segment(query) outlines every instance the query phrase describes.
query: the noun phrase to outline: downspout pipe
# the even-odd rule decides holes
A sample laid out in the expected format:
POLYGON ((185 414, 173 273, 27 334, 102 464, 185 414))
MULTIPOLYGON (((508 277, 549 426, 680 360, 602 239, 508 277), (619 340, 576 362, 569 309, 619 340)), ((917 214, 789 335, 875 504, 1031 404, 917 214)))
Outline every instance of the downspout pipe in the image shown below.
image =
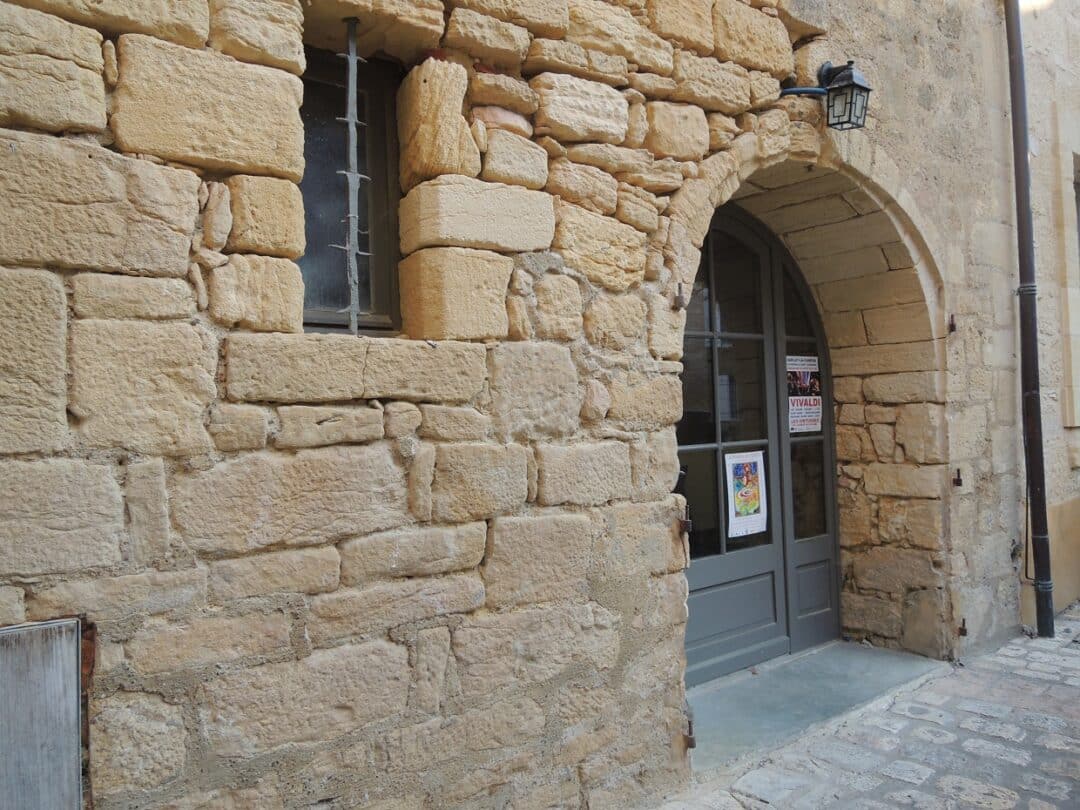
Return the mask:
POLYGON ((1019 274, 1018 288, 1021 344, 1022 417, 1029 515, 1033 558, 1037 632, 1040 637, 1052 638, 1055 634, 1049 533, 1047 513, 1039 364, 1037 290, 1031 198, 1028 116, 1021 21, 1019 0, 1004 0, 1009 69, 1012 135, 1019 274))

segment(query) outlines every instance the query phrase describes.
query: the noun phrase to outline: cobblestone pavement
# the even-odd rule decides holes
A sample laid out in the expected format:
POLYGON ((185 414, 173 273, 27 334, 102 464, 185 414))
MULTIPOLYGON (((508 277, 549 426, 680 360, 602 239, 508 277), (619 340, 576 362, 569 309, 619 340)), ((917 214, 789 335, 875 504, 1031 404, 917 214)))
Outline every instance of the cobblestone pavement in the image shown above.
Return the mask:
POLYGON ((1047 810, 1080 809, 1080 606, 1075 605, 1058 619, 1056 639, 1017 638, 997 650, 901 689, 821 729, 807 733, 783 747, 739 764, 710 784, 699 785, 661 810, 756 810, 763 808, 874 810, 913 808, 920 810, 964 810, 968 808, 1047 810))

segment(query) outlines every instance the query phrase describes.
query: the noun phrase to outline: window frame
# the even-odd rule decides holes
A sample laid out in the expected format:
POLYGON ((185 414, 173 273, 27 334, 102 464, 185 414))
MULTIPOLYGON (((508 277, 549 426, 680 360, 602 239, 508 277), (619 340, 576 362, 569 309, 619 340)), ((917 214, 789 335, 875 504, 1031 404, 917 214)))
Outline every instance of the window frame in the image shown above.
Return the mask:
MULTIPOLYGON (((401 68, 385 60, 357 58, 356 93, 365 97, 364 115, 357 124, 357 148, 366 150, 369 181, 360 180, 359 194, 368 194, 368 282, 371 298, 371 312, 357 311, 357 334, 372 332, 380 334, 399 330, 401 325, 397 267, 400 260, 399 246, 398 207, 401 196, 398 175, 399 149, 397 139, 396 94, 403 76, 401 68)), ((302 77, 306 90, 309 82, 340 88, 342 95, 340 126, 349 126, 344 119, 349 91, 346 56, 328 51, 305 47, 307 66, 302 77)), ((350 311, 321 307, 311 307, 304 304, 304 332, 350 332, 350 311)), ((341 273, 347 275, 347 260, 342 249, 341 273)), ((348 167, 348 154, 342 154, 340 172, 348 167)), ((341 244, 346 242, 346 225, 343 221, 341 244)), ((304 273, 304 261, 302 256, 296 261, 304 273)))

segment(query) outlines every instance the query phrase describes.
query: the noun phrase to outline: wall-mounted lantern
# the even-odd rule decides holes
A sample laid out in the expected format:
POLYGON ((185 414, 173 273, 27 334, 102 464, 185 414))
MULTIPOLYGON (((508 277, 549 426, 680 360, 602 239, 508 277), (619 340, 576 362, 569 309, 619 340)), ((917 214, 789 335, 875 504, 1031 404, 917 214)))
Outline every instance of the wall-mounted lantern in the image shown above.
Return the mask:
POLYGON ((792 87, 781 90, 781 96, 802 95, 824 97, 828 127, 839 130, 847 130, 861 128, 865 125, 869 95, 872 90, 863 74, 855 67, 853 61, 848 61, 845 65, 837 67, 826 61, 819 69, 818 74, 819 87, 813 88, 792 87))

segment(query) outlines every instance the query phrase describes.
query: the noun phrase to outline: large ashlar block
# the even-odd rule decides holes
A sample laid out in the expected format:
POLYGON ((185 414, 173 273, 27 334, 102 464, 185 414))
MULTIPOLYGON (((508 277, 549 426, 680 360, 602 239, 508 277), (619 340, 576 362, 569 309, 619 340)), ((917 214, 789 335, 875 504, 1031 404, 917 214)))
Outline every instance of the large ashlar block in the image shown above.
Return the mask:
POLYGON ((137 673, 150 675, 216 664, 224 664, 255 656, 265 656, 285 649, 289 646, 290 624, 288 616, 284 612, 277 611, 265 614, 251 614, 243 616, 218 616, 194 618, 183 623, 171 623, 164 619, 148 621, 124 646, 126 659, 137 673))
POLYGON ((903 446, 906 458, 917 463, 945 463, 948 459, 947 426, 944 406, 931 404, 913 404, 902 406, 898 409, 895 440, 903 446))
POLYGON ((159 324, 135 321, 83 320, 73 324, 71 332, 71 357, 72 379, 69 408, 79 421, 77 432, 82 442, 89 447, 117 447, 154 455, 183 455, 208 451, 212 445, 204 424, 204 412, 216 396, 214 377, 217 353, 209 335, 194 326, 180 323, 159 324))
POLYGON ((894 600, 873 596, 866 596, 855 593, 842 592, 841 596, 842 604, 841 611, 844 627, 888 638, 896 638, 900 635, 902 627, 900 605, 894 600))
POLYGON ((538 102, 536 94, 525 82, 512 76, 495 73, 476 72, 470 77, 468 97, 472 106, 492 106, 501 107, 526 116, 530 115, 536 111, 538 102))
POLYGON ((336 444, 361 443, 381 439, 384 434, 383 409, 358 406, 315 406, 295 405, 283 407, 278 410, 281 428, 275 440, 275 446, 282 448, 316 447, 336 444))
POLYGON ((576 370, 569 348, 554 343, 502 343, 493 349, 490 360, 493 421, 496 435, 505 440, 568 435, 577 428, 581 401, 576 370))
POLYGON ((385 339, 371 339, 365 370, 365 399, 397 399, 423 401, 463 402, 470 400, 480 392, 486 379, 486 351, 483 345, 450 341, 433 343, 417 340, 385 339))
POLYGON ((634 295, 621 295, 619 296, 598 296, 593 299, 584 314, 584 329, 588 340, 595 345, 616 351, 626 350, 643 337, 647 326, 646 313, 646 306, 640 298, 634 295))
POLYGON ((419 183, 446 174, 476 177, 481 168, 480 152, 461 111, 468 84, 468 75, 464 67, 455 63, 430 58, 409 73, 401 84, 397 94, 398 128, 400 150, 399 173, 402 187, 406 192, 419 183))
POLYGON ((304 42, 311 46, 333 51, 341 50, 345 30, 342 19, 354 15, 358 21, 357 49, 364 56, 382 52, 405 64, 417 64, 430 50, 438 48, 445 24, 443 0, 320 0, 314 2, 304 1, 304 42))
POLYGON ((527 29, 484 14, 461 8, 454 8, 451 13, 443 41, 445 47, 462 50, 484 63, 505 68, 516 68, 524 58, 531 41, 527 29))
POLYGON ((319 402, 362 398, 364 393, 364 370, 370 342, 350 336, 309 334, 297 335, 265 335, 235 334, 228 337, 226 355, 226 385, 229 398, 236 400, 289 402, 319 402))
MULTIPOLYGON (((906 269, 820 284, 815 288, 822 307, 826 312, 839 312, 863 309, 893 307, 905 304, 921 304, 925 313, 927 307, 917 269, 906 269)), ((875 343, 899 342, 879 340, 875 343)), ((864 218, 847 221, 857 223, 864 218)), ((928 326, 928 314, 923 320, 928 326)), ((913 322, 918 325, 918 319, 912 317, 913 322)), ((876 316, 880 325, 880 313, 876 316)))
POLYGON ((36 9, 110 33, 138 32, 192 47, 203 47, 209 32, 209 15, 206 0, 9 0, 17 5, 36 9))
POLYGON ((674 489, 677 482, 679 471, 677 440, 675 429, 670 428, 665 430, 645 434, 643 438, 630 445, 630 454, 634 500, 644 501, 664 498, 674 489))
POLYGON ((671 74, 674 49, 672 45, 640 24, 626 9, 596 0, 569 0, 569 26, 566 39, 583 47, 621 56, 650 72, 665 76, 671 74))
POLYGON ((631 494, 631 466, 628 446, 622 442, 608 441, 594 444, 559 445, 543 444, 536 447, 538 470, 537 501, 543 505, 573 504, 586 506, 603 504, 616 500, 629 498, 631 494))
POLYGON ((854 563, 854 575, 856 584, 861 588, 897 594, 902 594, 909 590, 920 588, 931 588, 941 586, 942 575, 934 566, 932 557, 927 551, 883 546, 870 549, 856 556, 854 563))
POLYGON ((923 341, 923 342, 869 346, 861 346, 836 349, 832 354, 833 373, 838 376, 876 374, 887 374, 899 372, 931 371, 939 367, 937 341, 923 341))
POLYGON ((565 158, 559 158, 550 162, 547 182, 545 188, 550 193, 558 196, 564 201, 575 204, 594 212, 602 214, 614 214, 618 204, 618 181, 608 173, 593 166, 573 162, 565 158))
POLYGON ((728 62, 720 62, 715 59, 699 57, 684 51, 678 51, 675 56, 673 77, 677 84, 671 95, 672 100, 688 102, 696 105, 707 111, 735 115, 745 112, 751 107, 751 85, 749 72, 739 65, 728 62))
POLYGON ((62 582, 54 586, 36 591, 28 605, 28 613, 32 619, 46 619, 61 615, 84 613, 93 621, 114 620, 143 613, 159 614, 193 605, 206 604, 207 579, 205 569, 192 568, 186 570, 162 572, 156 571, 125 576, 62 582))
POLYGON ((0 426, 0 452, 13 453, 60 450, 67 432, 66 349, 66 299, 60 279, 51 273, 35 270, 13 270, 0 268, 0 426))
POLYGON ((659 157, 669 157, 683 161, 699 161, 709 150, 709 133, 708 122, 702 109, 694 105, 665 102, 648 102, 646 106, 648 128, 644 143, 644 147, 659 157))
POLYGON ((516 511, 524 505, 528 494, 528 461, 526 448, 519 445, 443 444, 436 449, 435 468, 431 491, 433 520, 447 522, 461 522, 484 519, 516 511))
POLYGON ((106 795, 124 790, 153 788, 179 774, 184 766, 186 733, 181 706, 164 702, 158 695, 130 692, 119 692, 94 702, 91 707, 90 739, 96 753, 90 765, 95 794, 106 795))
POLYGON ((881 540, 888 544, 904 544, 937 551, 944 545, 945 535, 944 523, 945 508, 941 501, 891 498, 880 498, 879 502, 878 517, 878 529, 881 540))
POLYGON ((81 273, 72 278, 73 305, 76 315, 82 318, 137 318, 153 320, 189 318, 195 314, 196 302, 191 286, 183 279, 152 279, 109 274, 81 273))
POLYGON ((617 377, 610 385, 611 405, 607 417, 616 424, 628 430, 658 430, 677 423, 682 418, 683 408, 682 384, 678 377, 671 375, 648 376, 637 372, 628 372, 617 377))
POLYGON ((559 73, 545 72, 530 80, 530 87, 538 94, 539 104, 535 117, 536 133, 549 135, 562 143, 585 141, 618 144, 625 140, 629 122, 629 103, 617 90, 602 83, 559 73))
POLYGON ((103 77, 102 37, 97 31, 72 24, 51 15, 3 3, 0 7, 0 125, 16 125, 51 131, 103 131, 106 126, 105 91, 103 77))
POLYGON ((888 404, 927 402, 945 402, 943 375, 933 371, 886 374, 868 377, 863 383, 863 393, 867 401, 888 404))
POLYGON ((242 61, 266 65, 301 74, 306 66, 302 39, 304 20, 303 6, 299 0, 209 0, 211 13, 209 43, 211 47, 242 61))
POLYGON ((219 602, 277 593, 304 593, 311 594, 335 590, 339 582, 339 553, 333 546, 320 548, 283 551, 242 558, 217 561, 210 564, 208 585, 211 598, 219 602))
POLYGON ((794 56, 786 28, 778 18, 769 15, 738 0, 716 0, 713 10, 715 41, 715 55, 722 60, 737 62, 749 68, 760 70, 771 74, 778 79, 783 79, 794 71, 794 56))
MULTIPOLYGON (((867 310, 863 314, 867 336, 871 344, 881 344, 929 340, 933 338, 933 332, 930 320, 930 313, 927 305, 921 301, 918 303, 899 305, 867 310)), ((895 271, 892 275, 908 271, 895 271)))
POLYGON ((204 553, 239 553, 277 545, 315 545, 400 526, 408 521, 404 471, 387 445, 383 444, 302 450, 294 455, 258 453, 221 463, 208 470, 176 476, 169 494, 175 525, 190 547, 204 553))
POLYGON ((864 472, 865 489, 869 494, 916 498, 941 499, 947 490, 948 469, 943 465, 918 466, 882 463, 874 463, 867 466, 864 472))
POLYGON ((112 565, 120 560, 120 541, 124 528, 124 515, 121 491, 110 467, 76 460, 56 459, 41 461, 6 461, 0 464, 0 570, 14 576, 67 572, 112 565))
POLYGON ((275 178, 244 175, 234 175, 226 180, 232 217, 232 228, 225 248, 231 252, 253 253, 295 259, 303 254, 306 246, 303 199, 299 187, 290 181, 275 178))
POLYGON ((485 182, 458 175, 449 175, 421 184, 408 193, 400 204, 401 252, 406 255, 424 247, 439 246, 458 246, 509 252, 545 250, 551 247, 555 229, 553 197, 545 193, 517 187, 485 182))
POLYGON ((304 170, 303 129, 299 113, 304 88, 299 78, 271 68, 241 63, 217 53, 184 48, 145 36, 130 34, 119 38, 119 75, 110 122, 118 147, 124 151, 145 153, 226 173, 269 174, 299 182, 304 170))
POLYGON ((92 144, 3 129, 0 133, 0 195, 8 204, 6 215, 0 218, 0 260, 10 264, 139 273, 144 275, 184 277, 187 273, 191 237, 198 211, 199 178, 192 173, 122 156, 92 144))
POLYGON ((648 0, 647 8, 649 24, 653 31, 662 37, 705 56, 711 55, 715 47, 714 42, 712 10, 714 0, 648 0))
POLYGON ((557 208, 557 227, 553 246, 562 254, 568 266, 578 270, 594 283, 614 291, 624 291, 641 283, 644 278, 647 236, 632 227, 611 218, 599 215, 577 206, 559 201, 557 208))
POLYGON ((508 326, 505 302, 506 293, 513 267, 512 259, 494 252, 459 248, 428 248, 412 254, 400 263, 399 269, 402 328, 405 334, 414 339, 476 339, 506 337, 508 326))
POLYGON ((586 577, 595 528, 586 515, 563 514, 534 517, 506 517, 493 519, 491 526, 491 550, 485 560, 482 570, 488 607, 500 607, 579 598, 587 592, 586 577))
POLYGON ((628 80, 628 64, 624 57, 584 48, 574 43, 561 40, 543 39, 533 39, 522 69, 527 76, 550 71, 559 74, 565 74, 617 87, 625 85, 628 80))
POLYGON ((491 182, 498 182, 522 186, 532 189, 540 189, 545 186, 548 176, 548 156, 545 150, 537 144, 519 135, 503 130, 493 129, 487 133, 488 144, 484 157, 481 179, 491 182))
POLYGON ((479 564, 485 554, 487 531, 486 522, 477 522, 459 526, 399 530, 379 533, 347 541, 341 545, 341 580, 343 585, 354 585, 380 579, 434 575, 473 568, 479 564))
POLYGON ((210 315, 216 320, 229 327, 236 326, 257 331, 300 332, 303 328, 304 285, 299 266, 287 259, 235 254, 229 257, 228 264, 210 270, 208 287, 210 315))
POLYGON ((285 743, 314 742, 333 738, 366 723, 392 716, 405 709, 410 679, 407 647, 381 640, 316 652, 301 661, 280 662, 228 673, 201 686, 197 698, 201 725, 214 752, 224 756, 245 755, 267 750, 285 743), (331 713, 324 710, 328 704, 339 708, 331 713))
POLYGON ((680 522, 685 510, 685 503, 681 498, 669 496, 658 502, 615 505, 602 511, 602 532, 597 536, 590 568, 590 579, 607 580, 679 572, 689 563, 688 551, 680 530, 680 522))
POLYGON ((561 38, 565 35, 569 22, 567 0, 448 0, 448 6, 473 10, 526 28, 537 37, 561 38))

